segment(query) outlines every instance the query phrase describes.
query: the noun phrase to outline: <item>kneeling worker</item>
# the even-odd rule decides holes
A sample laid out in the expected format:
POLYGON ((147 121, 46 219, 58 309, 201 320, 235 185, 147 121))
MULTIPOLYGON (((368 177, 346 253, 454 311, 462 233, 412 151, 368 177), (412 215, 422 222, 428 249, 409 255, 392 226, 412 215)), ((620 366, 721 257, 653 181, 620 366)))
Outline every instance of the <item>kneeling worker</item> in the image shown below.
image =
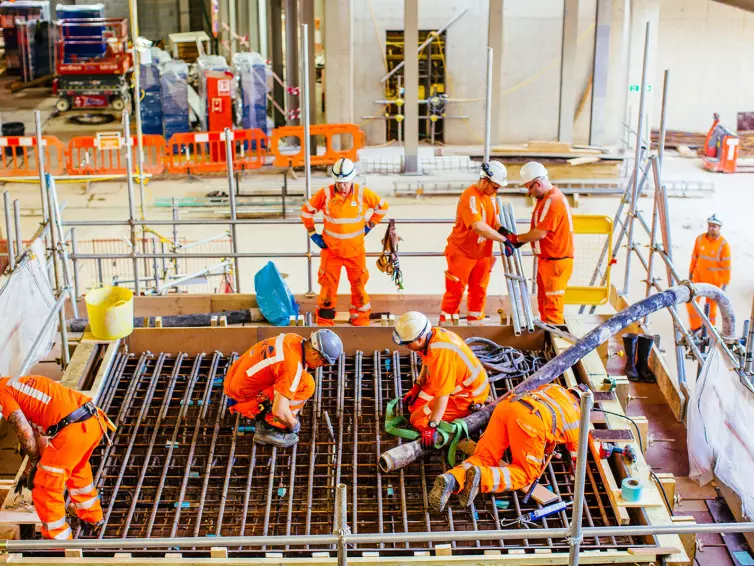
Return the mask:
POLYGON ((260 444, 267 444, 279 447, 288 447, 298 442, 300 422, 297 416, 308 399, 315 393, 315 383, 313 377, 306 370, 336 363, 343 352, 343 345, 338 335, 328 329, 314 331, 308 340, 296 334, 281 334, 275 338, 270 338, 257 343, 235 362, 228 371, 224 381, 224 391, 228 398, 229 411, 257 420, 253 442, 260 444))
POLYGON ((28 457, 27 466, 14 490, 19 494, 25 484, 31 490, 33 502, 42 525, 43 538, 62 540, 72 539, 72 532, 66 517, 65 490, 67 489, 73 507, 85 534, 97 534, 103 523, 103 513, 89 462, 90 456, 108 430, 114 431, 115 427, 103 412, 95 406, 90 398, 43 376, 27 376, 18 378, 0 378, 0 411, 18 437, 22 453, 28 457), (42 448, 38 440, 42 436, 49 437, 46 447, 42 448))
POLYGON ((450 422, 468 415, 473 408, 482 404, 487 400, 490 390, 486 371, 471 350, 458 335, 444 328, 432 327, 426 316, 416 311, 404 313, 396 322, 393 337, 395 343, 417 353, 424 362, 418 380, 402 400, 411 413, 410 424, 421 433, 421 443, 424 448, 432 448, 438 440, 437 428, 440 421, 450 422))
POLYGON ((452 493, 459 493, 459 502, 464 507, 469 507, 478 493, 497 493, 516 490, 528 486, 540 476, 557 444, 564 444, 573 455, 577 451, 578 445, 580 410, 576 392, 554 384, 549 384, 530 392, 516 402, 510 397, 502 401, 496 406, 487 428, 476 445, 473 455, 449 471, 437 477, 429 498, 430 507, 438 513, 443 510, 452 493), (503 455, 510 448, 511 463, 501 461, 503 455))

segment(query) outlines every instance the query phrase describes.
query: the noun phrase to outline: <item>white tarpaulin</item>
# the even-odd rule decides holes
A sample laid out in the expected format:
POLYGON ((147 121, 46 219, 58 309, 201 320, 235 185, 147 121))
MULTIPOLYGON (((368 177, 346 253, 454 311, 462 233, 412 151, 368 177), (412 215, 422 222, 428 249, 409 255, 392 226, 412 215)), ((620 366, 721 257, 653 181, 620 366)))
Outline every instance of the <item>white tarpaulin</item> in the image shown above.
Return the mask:
POLYGON ((695 391, 688 407, 688 440, 690 476, 702 486, 716 477, 736 492, 741 499, 744 513, 749 516, 754 516, 754 483, 751 476, 754 465, 754 394, 743 384, 727 356, 714 345, 698 378, 695 391))
MULTIPOLYGON (((41 330, 56 301, 48 277, 45 265, 44 245, 38 238, 32 245, 28 254, 8 277, 0 277, 0 376, 14 376, 18 372, 41 330)), ((55 325, 51 325, 34 356, 35 362, 46 356, 52 348, 55 330, 55 325)))

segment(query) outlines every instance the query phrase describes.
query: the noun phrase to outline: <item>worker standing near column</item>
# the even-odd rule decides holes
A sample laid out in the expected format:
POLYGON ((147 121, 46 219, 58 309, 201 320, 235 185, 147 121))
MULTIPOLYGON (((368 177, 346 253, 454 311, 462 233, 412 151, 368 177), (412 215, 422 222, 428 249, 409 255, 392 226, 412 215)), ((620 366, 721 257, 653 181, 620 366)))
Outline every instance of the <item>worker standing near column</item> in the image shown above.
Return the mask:
POLYGON ((317 307, 317 325, 332 326, 335 318, 337 294, 341 271, 344 266, 351 288, 351 298, 349 322, 356 326, 368 326, 371 312, 370 300, 365 288, 369 275, 366 266, 366 253, 363 238, 382 220, 388 209, 388 204, 372 191, 353 182, 356 175, 355 164, 349 159, 341 158, 333 165, 332 172, 334 183, 320 190, 302 207, 300 216, 312 240, 321 250, 318 280, 321 287, 317 307), (321 211, 324 216, 324 227, 322 235, 315 231, 314 216, 321 211), (367 213, 371 208, 372 214, 367 218, 367 213))
POLYGON ((507 185, 507 171, 504 165, 497 160, 482 164, 477 182, 464 190, 459 200, 455 224, 447 242, 445 252, 448 268, 445 274, 445 292, 442 300, 440 321, 441 325, 449 322, 452 316, 458 314, 460 305, 464 293, 468 287, 467 308, 467 322, 471 324, 479 323, 485 319, 486 294, 491 271, 494 264, 493 249, 494 242, 503 242, 507 256, 513 254, 513 248, 501 232, 495 193, 502 187, 507 185))
POLYGON ((35 508, 42 525, 41 533, 44 538, 61 540, 72 539, 72 531, 66 517, 65 492, 67 488, 71 503, 85 535, 97 534, 104 522, 102 509, 89 462, 90 456, 108 430, 113 432, 116 428, 103 412, 95 406, 90 398, 44 376, 26 376, 18 378, 0 378, 0 411, 18 437, 22 454, 27 457, 27 465, 15 488, 16 493, 21 493, 24 486, 31 490, 35 508))
POLYGON ((574 232, 572 214, 565 195, 550 182, 547 169, 540 163, 532 161, 527 163, 520 169, 520 184, 527 188, 529 195, 538 200, 531 218, 530 231, 518 235, 510 233, 505 228, 501 230, 516 248, 526 243, 530 243, 538 260, 537 275, 537 300, 540 318, 543 322, 561 325, 565 322, 563 315, 566 289, 573 271, 574 247, 574 232))
POLYGON ((451 422, 468 415, 471 411, 478 410, 487 399, 490 391, 487 374, 481 363, 470 349, 458 335, 444 328, 432 327, 426 316, 419 312, 411 311, 400 316, 396 322, 393 337, 394 342, 418 354, 423 363, 417 381, 403 399, 404 405, 411 411, 410 423, 421 434, 421 444, 426 448, 434 447, 438 439, 437 427, 441 421, 451 422))
POLYGON ((442 512, 452 493, 459 493, 459 502, 464 507, 469 507, 478 493, 497 493, 516 490, 526 487, 539 478, 558 444, 564 444, 574 459, 578 446, 580 410, 577 389, 566 389, 556 384, 548 384, 526 394, 516 401, 513 395, 503 400, 495 407, 489 423, 474 450, 474 454, 453 469, 437 477, 429 497, 430 507, 437 512, 442 512), (510 448, 510 462, 501 462, 504 453, 510 448))
POLYGON ((261 341, 252 347, 231 366, 224 380, 224 391, 228 399, 229 412, 243 415, 256 420, 256 428, 253 441, 259 444, 287 447, 297 443, 300 426, 299 414, 308 399, 315 393, 315 382, 308 370, 336 363, 343 352, 343 345, 337 334, 327 328, 313 332, 308 340, 297 334, 289 333, 261 341))
MULTIPOLYGON (((730 282, 731 274, 731 251, 729 243, 721 234, 722 221, 714 214, 707 219, 708 228, 706 233, 700 235, 696 238, 689 269, 689 279, 695 283, 708 283, 719 287, 725 292, 730 282)), ((692 333, 699 333, 702 329, 702 320, 690 301, 687 305, 692 333)), ((710 303, 709 319, 712 324, 716 324, 717 305, 713 300, 705 299, 710 303)), ((698 303, 701 298, 695 299, 698 303)))

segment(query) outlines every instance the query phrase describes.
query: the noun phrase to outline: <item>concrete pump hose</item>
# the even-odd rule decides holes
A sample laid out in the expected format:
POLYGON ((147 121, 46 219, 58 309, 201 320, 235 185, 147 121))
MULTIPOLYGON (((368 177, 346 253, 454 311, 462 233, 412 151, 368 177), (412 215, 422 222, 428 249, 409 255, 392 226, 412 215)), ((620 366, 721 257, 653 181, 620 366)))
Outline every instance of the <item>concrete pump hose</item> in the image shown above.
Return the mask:
MULTIPOLYGON (((554 358, 516 387, 511 393, 515 395, 520 395, 552 382, 589 353, 626 327, 650 314, 665 308, 687 302, 694 296, 708 297, 717 302, 720 307, 723 324, 723 338, 727 339, 735 334, 735 318, 730 300, 719 288, 706 284, 683 283, 665 291, 646 298, 628 307, 589 332, 578 342, 554 358)), ((380 455, 379 464, 383 472, 390 472, 404 467, 413 462, 428 451, 424 450, 417 440, 393 448, 380 455)), ((482 410, 464 417, 470 434, 478 433, 485 428, 495 407, 506 395, 485 406, 482 410)))

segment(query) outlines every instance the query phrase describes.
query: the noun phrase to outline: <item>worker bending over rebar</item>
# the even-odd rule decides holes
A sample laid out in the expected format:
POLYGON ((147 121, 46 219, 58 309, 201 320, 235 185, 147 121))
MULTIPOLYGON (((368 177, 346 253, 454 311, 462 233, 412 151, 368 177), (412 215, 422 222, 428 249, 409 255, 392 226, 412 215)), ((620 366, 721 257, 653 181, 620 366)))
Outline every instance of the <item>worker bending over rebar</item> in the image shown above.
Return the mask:
POLYGON ((470 412, 481 407, 487 401, 490 391, 487 374, 481 363, 462 339, 456 334, 444 328, 432 327, 426 316, 419 312, 411 311, 400 316, 396 322, 393 337, 395 343, 417 353, 424 362, 417 381, 403 399, 411 414, 409 423, 420 432, 422 446, 426 448, 435 447, 438 441, 438 426, 441 421, 452 422, 467 416, 470 412))
POLYGON ((22 454, 27 457, 27 464, 14 490, 20 494, 24 486, 31 490, 33 503, 42 524, 41 532, 44 538, 61 540, 72 539, 72 532, 66 516, 65 492, 66 488, 84 535, 97 534, 104 522, 102 509, 89 462, 92 453, 108 430, 114 431, 115 427, 103 412, 93 404, 92 399, 43 376, 26 376, 18 378, 0 378, 0 411, 18 437, 22 454))
POLYGON ((229 412, 243 415, 256 420, 256 428, 253 441, 258 444, 288 447, 298 442, 300 426, 298 415, 307 401, 315 393, 315 382, 308 369, 335 364, 343 353, 343 346, 339 336, 329 329, 321 329, 312 333, 308 340, 299 335, 291 333, 264 340, 254 345, 230 367, 224 381, 224 391, 228 399, 229 412))
POLYGON ((548 384, 525 394, 517 400, 512 396, 503 400, 496 406, 487 428, 476 445, 473 455, 449 471, 437 477, 429 497, 430 508, 440 513, 446 505, 452 493, 459 493, 459 503, 464 507, 469 507, 479 492, 494 493, 517 490, 530 485, 539 478, 545 469, 558 444, 565 444, 574 459, 578 446, 580 412, 579 407, 579 388, 568 389, 555 384, 548 384), (510 462, 502 460, 506 450, 510 450, 510 462))

